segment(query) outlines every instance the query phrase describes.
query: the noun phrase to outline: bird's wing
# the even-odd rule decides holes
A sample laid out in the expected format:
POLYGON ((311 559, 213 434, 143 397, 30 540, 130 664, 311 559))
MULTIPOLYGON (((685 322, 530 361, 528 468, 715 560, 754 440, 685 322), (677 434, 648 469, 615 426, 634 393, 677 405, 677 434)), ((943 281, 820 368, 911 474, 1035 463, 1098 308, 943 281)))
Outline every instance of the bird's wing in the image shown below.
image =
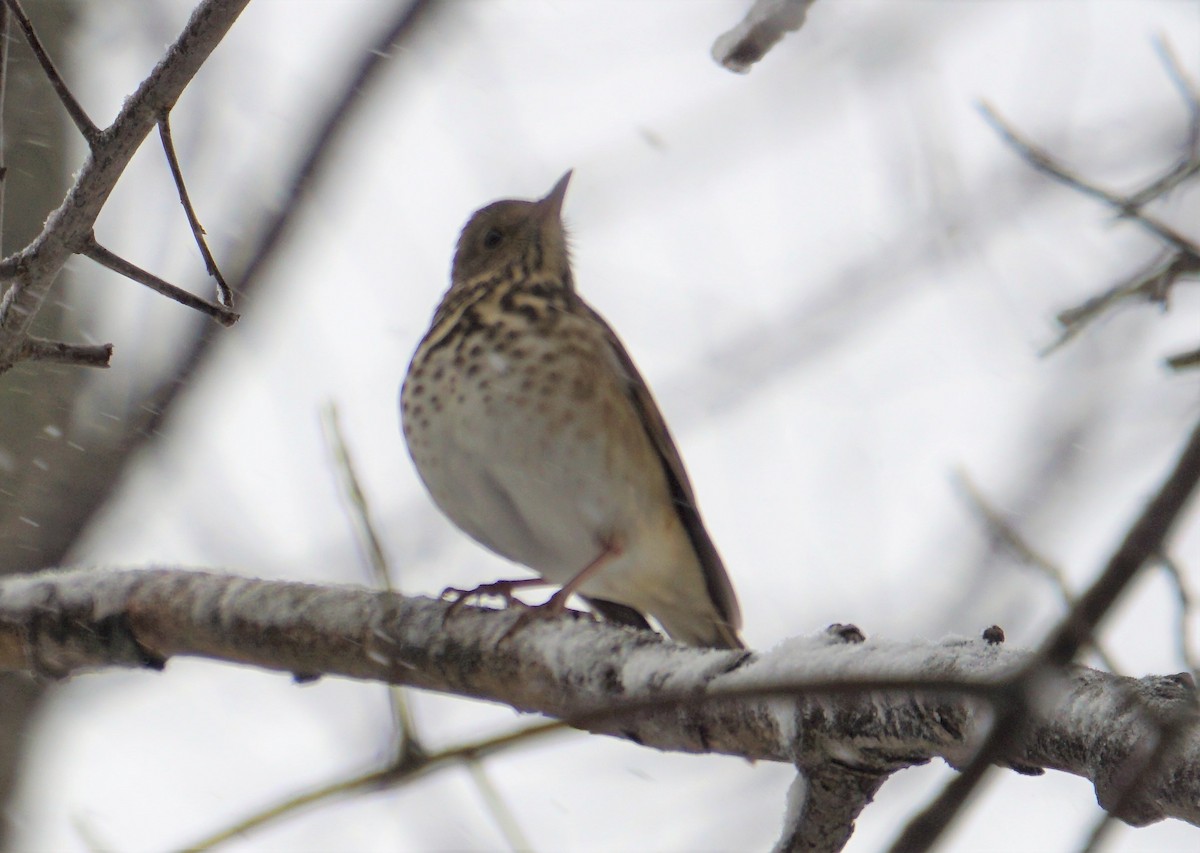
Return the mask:
POLYGON ((609 348, 625 376, 628 395, 663 465, 676 511, 692 544, 704 573, 707 590, 718 613, 731 629, 731 637, 727 638, 733 647, 742 647, 736 633, 741 628, 741 616, 735 593, 721 559, 700 517, 692 487, 679 452, 656 402, 629 354, 605 319, 576 295, 577 309, 603 328, 609 348))

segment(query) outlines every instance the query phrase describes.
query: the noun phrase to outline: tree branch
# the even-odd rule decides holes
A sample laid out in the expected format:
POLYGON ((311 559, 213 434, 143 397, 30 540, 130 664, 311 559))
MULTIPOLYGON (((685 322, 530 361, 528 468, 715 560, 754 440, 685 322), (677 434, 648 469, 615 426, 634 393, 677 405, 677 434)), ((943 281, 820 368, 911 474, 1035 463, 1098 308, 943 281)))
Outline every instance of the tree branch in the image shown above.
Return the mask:
POLYGON ((239 314, 222 305, 214 304, 160 278, 113 253, 100 245, 90 233, 79 248, 79 253, 105 267, 149 288, 154 291, 181 304, 205 314, 225 326, 232 326, 239 318, 239 314))
POLYGON ((200 223, 187 191, 174 143, 170 125, 170 110, 164 109, 158 123, 160 138, 177 191, 178 196, 209 275, 215 279, 219 305, 229 309, 233 309, 233 294, 218 267, 205 238, 205 230, 200 223))
POLYGON ((24 342, 20 357, 24 360, 39 361, 105 368, 109 367, 113 349, 112 344, 94 345, 73 344, 47 340, 35 337, 29 337, 24 342))
MULTIPOLYGON (((928 851, 954 819, 993 764, 1012 752, 1013 742, 1028 737, 1028 715, 1041 699, 1042 683, 1052 673, 1067 665, 1085 644, 1091 641, 1097 626, 1144 564, 1165 549, 1166 541, 1200 481, 1200 423, 1197 424, 1168 477, 1138 517, 1100 575, 1076 601, 1019 677, 1014 679, 1005 701, 997 708, 998 717, 987 737, 961 775, 953 780, 931 804, 909 823, 891 849, 898 851, 928 851)), ((1154 742, 1161 736, 1156 715, 1150 716, 1154 742)), ((1132 813, 1142 804, 1127 804, 1132 813)), ((1097 790, 1101 804, 1106 802, 1102 791, 1097 790)), ((1121 799, 1130 799, 1123 791, 1121 799)))
POLYGON ((60 207, 49 215, 40 235, 18 255, 9 288, 0 299, 0 374, 10 369, 19 358, 33 319, 40 309, 58 272, 91 232, 97 216, 138 147, 158 121, 163 109, 170 109, 250 0, 205 0, 196 9, 181 34, 149 76, 127 100, 113 124, 101 132, 60 207))
MULTIPOLYGON (((329 674, 382 681, 478 698, 565 719, 576 727, 665 750, 718 753, 793 763, 808 773, 831 773, 830 760, 852 774, 825 782, 843 792, 858 785, 863 800, 841 806, 850 820, 873 790, 865 781, 940 756, 956 766, 970 760, 989 723, 988 704, 1036 657, 980 641, 844 643, 826 634, 791 641, 763 655, 686 648, 646 633, 576 618, 534 623, 501 642, 517 614, 466 607, 446 621, 448 603, 348 587, 320 587, 195 572, 71 570, 16 576, 0 581, 0 667, 59 677, 102 666, 162 667, 174 655, 200 656, 303 675, 329 674)), ((1141 823, 1172 816, 1200 826, 1200 730, 1190 678, 1152 677, 1136 680, 1074 666, 1057 679, 1043 682, 1021 737, 1003 760, 1070 772, 1093 780, 1101 803, 1119 802, 1130 772, 1141 772, 1157 719, 1184 715, 1179 744, 1150 774, 1123 819, 1141 823)))

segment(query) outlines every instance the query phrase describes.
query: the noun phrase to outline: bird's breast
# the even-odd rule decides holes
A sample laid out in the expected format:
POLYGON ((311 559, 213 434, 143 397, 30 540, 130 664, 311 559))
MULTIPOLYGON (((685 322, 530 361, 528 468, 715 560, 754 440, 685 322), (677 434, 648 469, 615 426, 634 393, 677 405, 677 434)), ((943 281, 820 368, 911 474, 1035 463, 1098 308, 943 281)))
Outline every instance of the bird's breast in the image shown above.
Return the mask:
POLYGON ((664 473, 628 395, 607 366, 603 340, 589 334, 585 324, 564 313, 551 327, 524 314, 493 317, 467 336, 417 353, 401 394, 404 431, 417 469, 436 502, 455 523, 492 550, 531 567, 552 581, 564 582, 594 558, 610 541, 621 541, 633 548, 646 524, 661 524, 662 507, 671 505, 664 473))

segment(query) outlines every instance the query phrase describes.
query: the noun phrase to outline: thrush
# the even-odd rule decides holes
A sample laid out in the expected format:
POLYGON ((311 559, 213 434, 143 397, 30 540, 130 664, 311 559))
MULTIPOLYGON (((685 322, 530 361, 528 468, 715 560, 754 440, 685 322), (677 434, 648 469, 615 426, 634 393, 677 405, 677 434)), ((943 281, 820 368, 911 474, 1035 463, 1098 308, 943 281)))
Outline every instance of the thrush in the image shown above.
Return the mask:
POLYGON ((741 649, 739 607, 724 565, 703 523, 680 454, 648 386, 609 324, 578 295, 574 285, 561 210, 571 172, 567 172, 542 200, 499 200, 475 212, 459 236, 449 287, 411 361, 400 395, 403 431, 417 471, 436 504, 462 530, 494 552, 534 570, 538 579, 488 583, 471 592, 510 592, 513 587, 539 581, 562 587, 539 609, 545 616, 563 612, 569 595, 578 594, 606 619, 645 627, 644 613, 654 618, 673 639, 692 645, 741 649))

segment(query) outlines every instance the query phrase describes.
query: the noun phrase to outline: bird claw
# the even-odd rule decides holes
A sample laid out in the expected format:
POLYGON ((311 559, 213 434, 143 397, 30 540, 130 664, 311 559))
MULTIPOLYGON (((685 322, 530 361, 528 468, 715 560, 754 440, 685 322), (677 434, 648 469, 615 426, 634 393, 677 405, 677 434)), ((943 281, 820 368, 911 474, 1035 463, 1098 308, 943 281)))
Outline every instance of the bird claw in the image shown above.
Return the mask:
POLYGON ((453 599, 443 618, 443 623, 460 610, 462 606, 472 599, 478 599, 489 595, 501 597, 504 601, 504 610, 514 604, 523 607, 527 606, 512 594, 516 587, 545 584, 541 579, 519 579, 517 580, 503 580, 483 584, 471 589, 462 589, 451 587, 444 589, 438 598, 445 600, 452 595, 453 599))
POLYGON ((528 605, 514 598, 512 599, 522 606, 522 610, 497 641, 497 645, 507 640, 523 627, 527 626, 531 621, 556 619, 562 616, 566 611, 566 599, 561 590, 553 595, 545 602, 539 605, 528 605))

